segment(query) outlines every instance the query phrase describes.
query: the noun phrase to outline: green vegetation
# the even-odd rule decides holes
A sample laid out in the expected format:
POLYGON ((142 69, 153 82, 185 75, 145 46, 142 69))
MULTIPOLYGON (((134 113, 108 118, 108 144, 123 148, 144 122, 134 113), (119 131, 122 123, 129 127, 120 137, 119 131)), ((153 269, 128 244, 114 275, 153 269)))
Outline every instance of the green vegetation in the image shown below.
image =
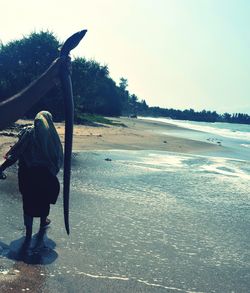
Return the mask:
POLYGON ((111 124, 112 124, 112 121, 99 115, 86 114, 82 113, 84 114, 78 114, 76 118, 76 123, 80 124, 93 123, 111 124))
MULTIPOLYGON (((75 111, 76 122, 85 121, 81 115, 85 113, 96 114, 106 116, 120 116, 118 115, 133 113, 134 109, 134 102, 138 100, 136 96, 130 94, 127 90, 127 80, 123 78, 118 86, 109 75, 109 70, 107 65, 102 65, 94 60, 87 60, 84 58, 76 58, 72 63, 72 83, 74 95, 75 111)), ((58 50, 60 43, 56 38, 53 33, 46 31, 47 32, 32 33, 28 36, 20 40, 12 41, 5 45, 0 43, 0 101, 15 94, 27 85, 44 71, 59 54, 58 50)), ((50 111, 53 115, 55 121, 60 121, 64 119, 64 108, 57 106, 63 104, 62 94, 59 87, 52 90, 34 106, 31 110, 26 113, 26 118, 33 118, 37 112, 43 109, 50 111)))
POLYGON ((116 121, 115 120, 106 118, 100 115, 91 114, 83 113, 78 113, 77 117, 75 122, 78 124, 82 124, 93 125, 93 126, 99 124, 103 124, 119 126, 126 127, 124 124, 116 121))
MULTIPOLYGON (((169 117, 175 119, 214 122, 218 121, 250 124, 250 115, 239 113, 233 114, 225 113, 221 115, 215 112, 205 110, 198 112, 191 109, 182 111, 173 109, 165 109, 158 107, 149 107, 144 99, 140 101, 136 95, 131 93, 127 90, 128 86, 127 78, 121 77, 118 86, 109 75, 109 70, 107 65, 103 65, 94 60, 87 60, 84 58, 76 58, 72 63, 72 78, 75 108, 75 123, 92 123, 94 122, 120 125, 100 116, 118 116, 122 115, 134 117, 138 115, 144 116, 163 117, 169 117)), ((0 42, 0 101, 15 94, 27 85, 44 71, 59 54, 58 49, 61 45, 57 38, 50 31, 42 31, 38 33, 35 32, 19 40, 11 41, 5 45, 0 42)), ((41 110, 47 110, 52 113, 55 121, 60 121, 64 120, 64 107, 58 106, 64 104, 60 87, 52 90, 26 113, 25 117, 33 119, 37 112, 41 110)))

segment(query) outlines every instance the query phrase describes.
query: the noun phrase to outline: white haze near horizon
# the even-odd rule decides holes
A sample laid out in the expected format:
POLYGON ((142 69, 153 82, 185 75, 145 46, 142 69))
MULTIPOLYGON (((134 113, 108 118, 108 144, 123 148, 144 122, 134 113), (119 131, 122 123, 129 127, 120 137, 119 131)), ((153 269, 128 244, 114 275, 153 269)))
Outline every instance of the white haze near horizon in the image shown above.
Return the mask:
POLYGON ((73 52, 73 56, 80 56, 94 59, 103 64, 107 64, 110 70, 111 77, 118 83, 121 76, 128 79, 129 91, 137 95, 139 99, 145 99, 150 106, 157 106, 176 109, 215 110, 220 113, 227 112, 242 112, 250 114, 249 96, 250 92, 250 60, 249 56, 250 38, 250 1, 244 0, 133 0, 97 0, 87 1, 83 0, 59 1, 8 0, 1 3, 1 15, 0 24, 2 28, 0 40, 4 43, 17 39, 29 34, 33 31, 48 30, 54 32, 61 42, 74 32, 86 28, 88 32, 83 42, 73 52))

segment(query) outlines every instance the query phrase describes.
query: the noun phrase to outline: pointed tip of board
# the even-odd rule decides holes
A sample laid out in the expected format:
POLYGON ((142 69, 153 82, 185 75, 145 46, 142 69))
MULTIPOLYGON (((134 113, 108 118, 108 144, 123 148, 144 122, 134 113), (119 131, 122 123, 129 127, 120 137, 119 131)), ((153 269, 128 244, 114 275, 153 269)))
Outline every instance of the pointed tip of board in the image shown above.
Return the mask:
POLYGON ((85 29, 79 32, 82 36, 82 37, 87 33, 87 29, 85 29))
POLYGON ((80 31, 79 31, 76 33, 75 33, 68 38, 63 45, 60 51, 60 56, 68 56, 71 50, 73 50, 79 43, 85 35, 87 31, 85 28, 84 30, 80 31))

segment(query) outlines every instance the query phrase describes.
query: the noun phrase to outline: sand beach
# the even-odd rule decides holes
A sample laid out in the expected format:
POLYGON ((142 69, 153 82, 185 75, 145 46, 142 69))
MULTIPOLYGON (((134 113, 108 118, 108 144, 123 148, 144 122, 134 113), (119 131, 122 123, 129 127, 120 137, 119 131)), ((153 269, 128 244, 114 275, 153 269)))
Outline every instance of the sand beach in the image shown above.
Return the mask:
MULTIPOLYGON (((1 195, 0 210, 3 219, 0 230, 0 292, 101 292, 132 292, 209 293, 247 292, 250 283, 249 272, 249 213, 247 204, 249 199, 250 161, 226 158, 227 148, 216 140, 210 140, 210 134, 203 133, 200 140, 194 138, 200 134, 171 124, 127 118, 115 118, 116 126, 98 125, 99 127, 76 125, 74 131, 74 154, 72 162, 72 177, 70 211, 71 235, 67 236, 63 226, 62 207, 62 195, 56 205, 52 206, 50 217, 53 223, 48 230, 42 248, 36 250, 37 236, 33 236, 30 254, 24 258, 19 259, 17 252, 23 240, 22 208, 16 180, 16 166, 11 167, 7 172, 8 179, 0 182, 1 195)), ((5 130, 1 137, 0 151, 3 155, 15 141, 15 130, 5 130)), ((64 124, 56 123, 62 142, 64 141, 64 124)), ((18 121, 21 126, 31 121, 18 121)), ((35 220, 34 234, 39 226, 35 220)), ((58 177, 62 184, 62 171, 58 177)))
MULTIPOLYGON (((190 139, 185 139, 171 135, 171 131, 175 130, 180 131, 186 131, 186 129, 169 124, 159 122, 142 120, 130 118, 110 118, 117 126, 101 124, 97 124, 97 126, 74 125, 74 138, 73 151, 89 150, 110 150, 114 149, 133 150, 153 150, 177 152, 190 153, 202 152, 221 149, 216 145, 205 141, 202 142, 190 139), (162 134, 163 131, 169 134, 162 134)), ((15 136, 9 136, 3 135, 9 130, 0 132, 1 141, 0 144, 0 152, 3 154, 17 140, 15 136)), ((61 139, 62 143, 64 143, 64 123, 56 123, 56 127, 61 139)), ((19 120, 16 124, 23 125, 32 124, 32 121, 26 120, 19 120)))

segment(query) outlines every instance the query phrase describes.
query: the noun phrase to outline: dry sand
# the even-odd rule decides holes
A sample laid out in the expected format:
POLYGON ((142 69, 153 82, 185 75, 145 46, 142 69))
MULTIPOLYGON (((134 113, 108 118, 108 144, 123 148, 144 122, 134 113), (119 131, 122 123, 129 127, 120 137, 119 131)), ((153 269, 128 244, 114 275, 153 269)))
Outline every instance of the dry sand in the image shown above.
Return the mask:
MULTIPOLYGON (((170 124, 138 119, 126 118, 111 119, 116 123, 124 124, 126 126, 115 126, 98 124, 98 127, 81 125, 75 125, 74 130, 74 138, 73 151, 89 150, 109 150, 113 149, 136 150, 153 150, 177 152, 188 153, 199 153, 209 151, 216 151, 220 149, 220 147, 212 143, 197 141, 189 139, 180 138, 176 136, 172 136, 167 133, 174 130, 185 131, 184 129, 170 124)), ((0 134, 1 135, 0 148, 0 153, 4 154, 17 139, 16 137, 11 137, 0 134)), ((56 123, 56 127, 61 138, 61 141, 64 142, 64 123, 56 123)), ((32 121, 20 120, 17 123, 22 124, 32 123, 32 121)))

